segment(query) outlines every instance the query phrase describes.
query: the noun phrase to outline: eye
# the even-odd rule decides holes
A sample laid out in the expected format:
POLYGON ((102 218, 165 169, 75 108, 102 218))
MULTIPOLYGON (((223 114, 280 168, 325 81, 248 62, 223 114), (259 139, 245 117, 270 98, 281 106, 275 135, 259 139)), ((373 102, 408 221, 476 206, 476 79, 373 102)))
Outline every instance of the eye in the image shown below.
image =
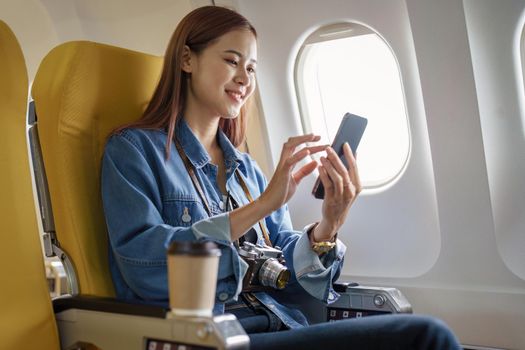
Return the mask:
POLYGON ((247 70, 250 74, 255 74, 256 70, 255 67, 248 67, 247 70))
POLYGON ((235 67, 239 64, 238 63, 236 60, 232 59, 225 59, 226 62, 235 67))

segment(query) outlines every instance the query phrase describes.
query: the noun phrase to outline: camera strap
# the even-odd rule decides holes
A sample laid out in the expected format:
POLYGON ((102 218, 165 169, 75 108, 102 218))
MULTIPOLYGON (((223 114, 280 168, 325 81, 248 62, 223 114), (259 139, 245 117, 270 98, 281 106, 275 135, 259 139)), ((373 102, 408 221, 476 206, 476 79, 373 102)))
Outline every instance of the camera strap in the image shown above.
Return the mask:
MULTIPOLYGON (((192 182, 200 197, 204 205, 206 212, 210 218, 212 214, 209 203, 206 197, 198 179, 195 173, 194 168, 176 137, 174 139, 176 148, 192 181, 192 182)), ((250 203, 254 201, 248 188, 238 169, 236 169, 235 174, 246 196, 250 203)), ((260 228, 267 246, 272 247, 272 246, 267 230, 261 218, 258 222, 260 228)))
POLYGON ((209 204, 200 184, 198 179, 195 174, 194 169, 192 165, 184 151, 177 138, 175 138, 175 142, 176 148, 180 156, 191 179, 193 184, 202 200, 205 207, 205 209, 209 216, 211 216, 211 210, 209 204))

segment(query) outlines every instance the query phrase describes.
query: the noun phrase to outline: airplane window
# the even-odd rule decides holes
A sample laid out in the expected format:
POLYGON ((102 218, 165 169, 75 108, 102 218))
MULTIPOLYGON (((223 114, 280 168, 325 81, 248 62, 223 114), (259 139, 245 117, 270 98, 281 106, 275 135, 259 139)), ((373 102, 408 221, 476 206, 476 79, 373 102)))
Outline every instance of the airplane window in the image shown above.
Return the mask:
POLYGON ((342 116, 348 112, 368 118, 368 125, 357 152, 360 174, 364 188, 376 188, 387 185, 400 175, 407 161, 410 147, 409 128, 401 79, 397 61, 388 45, 380 36, 365 26, 353 23, 345 23, 326 26, 316 31, 306 39, 298 55, 295 72, 300 111, 305 132, 315 132, 321 134, 323 142, 330 143, 337 131, 342 116))

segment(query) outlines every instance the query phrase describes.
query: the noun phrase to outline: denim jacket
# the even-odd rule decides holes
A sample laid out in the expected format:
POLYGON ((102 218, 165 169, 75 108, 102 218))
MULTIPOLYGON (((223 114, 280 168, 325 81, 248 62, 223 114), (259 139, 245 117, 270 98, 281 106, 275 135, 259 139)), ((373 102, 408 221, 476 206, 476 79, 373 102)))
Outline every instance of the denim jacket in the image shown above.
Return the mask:
MULTIPOLYGON (((168 292, 166 251, 171 242, 189 240, 207 240, 215 242, 221 248, 214 313, 224 313, 224 304, 236 299, 241 291, 243 278, 248 266, 240 257, 231 239, 229 213, 224 210, 223 196, 216 182, 218 167, 210 162, 211 158, 183 119, 177 123, 175 134, 193 167, 209 203, 212 216, 208 214, 172 141, 170 159, 165 159, 165 148, 167 133, 163 130, 127 129, 111 137, 107 142, 102 163, 101 184, 104 209, 109 235, 109 262, 117 297, 125 300, 168 305, 168 292)), ((305 233, 308 227, 302 232, 293 230, 286 205, 264 219, 273 246, 281 246, 291 277, 287 287, 278 293, 307 293, 316 298, 329 303, 335 301, 339 295, 332 289, 332 284, 339 276, 346 248, 339 239, 335 248, 321 258, 311 250, 308 237, 305 233)), ((235 169, 239 170, 253 198, 257 198, 267 186, 267 181, 259 167, 249 155, 241 152, 234 147, 223 132, 218 130, 218 142, 223 151, 226 170, 226 187, 237 203, 242 206, 249 203, 235 175, 235 169)), ((296 328, 308 324, 301 313, 278 302, 274 294, 259 292, 254 295, 290 328, 296 328)), ((258 225, 254 225, 260 244, 264 242, 258 225)))

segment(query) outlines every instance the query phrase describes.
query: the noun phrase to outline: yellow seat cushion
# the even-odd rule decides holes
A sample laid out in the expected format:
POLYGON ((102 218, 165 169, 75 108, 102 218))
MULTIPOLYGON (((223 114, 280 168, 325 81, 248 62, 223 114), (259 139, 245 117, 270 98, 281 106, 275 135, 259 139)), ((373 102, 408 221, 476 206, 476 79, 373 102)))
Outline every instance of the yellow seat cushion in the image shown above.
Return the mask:
POLYGON ((117 126, 138 119, 145 108, 159 79, 163 61, 161 57, 154 56, 97 43, 83 41, 65 43, 53 49, 43 60, 36 75, 32 90, 38 121, 38 128, 53 210, 57 236, 64 251, 71 257, 77 273, 80 293, 101 296, 113 296, 114 292, 108 268, 107 234, 100 193, 100 171, 101 159, 107 136, 117 126))
POLYGON ((31 182, 26 135, 26 117, 28 78, 23 53, 13 33, 5 23, 0 20, 0 129, 2 133, 0 140, 0 239, 2 243, 0 283, 0 349, 59 349, 58 335, 45 274, 42 250, 40 242, 31 182))

